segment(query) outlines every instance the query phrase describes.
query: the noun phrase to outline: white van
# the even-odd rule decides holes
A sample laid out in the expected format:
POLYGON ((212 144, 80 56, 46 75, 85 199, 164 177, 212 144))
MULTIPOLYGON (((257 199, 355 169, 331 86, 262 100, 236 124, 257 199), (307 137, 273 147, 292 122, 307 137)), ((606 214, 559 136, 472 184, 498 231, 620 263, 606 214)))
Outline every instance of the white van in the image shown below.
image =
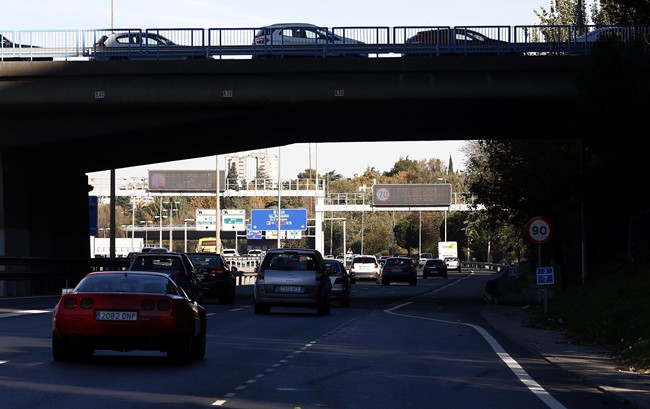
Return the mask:
POLYGON ((222 251, 224 258, 236 257, 240 256, 236 249, 223 248, 222 251))

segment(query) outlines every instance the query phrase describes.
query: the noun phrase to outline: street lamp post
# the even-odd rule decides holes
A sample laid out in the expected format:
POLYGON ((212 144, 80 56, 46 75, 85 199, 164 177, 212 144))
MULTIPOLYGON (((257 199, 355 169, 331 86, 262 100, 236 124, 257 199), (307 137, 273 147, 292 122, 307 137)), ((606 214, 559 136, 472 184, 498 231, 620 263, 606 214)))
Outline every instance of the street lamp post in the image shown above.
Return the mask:
POLYGON ((176 201, 170 201, 168 202, 164 202, 164 204, 169 204, 169 220, 170 218, 169 227, 170 241, 169 246, 169 250, 173 252, 173 212, 176 211, 178 212, 178 208, 174 207, 180 204, 180 202, 176 201))
POLYGON ((467 259, 466 259, 469 263, 470 259, 470 234, 469 223, 467 220, 463 222, 466 226, 467 227, 460 229, 465 231, 467 239, 467 259))
POLYGON ((192 222, 195 220, 193 219, 185 219, 184 222, 184 252, 188 253, 187 252, 187 224, 188 222, 192 222))
POLYGON ((162 242, 163 224, 163 219, 167 217, 168 216, 159 216, 158 215, 154 216, 155 219, 159 219, 159 247, 162 247, 162 242))
MULTIPOLYGON (((444 240, 446 243, 447 239, 447 210, 444 210, 444 240)), ((447 181, 446 178, 443 178, 439 177, 436 179, 440 182, 444 182, 446 185, 447 181)))
POLYGON ((148 245, 148 224, 154 223, 152 221, 146 220, 144 221, 140 221, 140 224, 143 224, 145 229, 145 241, 144 246, 147 247, 148 245))

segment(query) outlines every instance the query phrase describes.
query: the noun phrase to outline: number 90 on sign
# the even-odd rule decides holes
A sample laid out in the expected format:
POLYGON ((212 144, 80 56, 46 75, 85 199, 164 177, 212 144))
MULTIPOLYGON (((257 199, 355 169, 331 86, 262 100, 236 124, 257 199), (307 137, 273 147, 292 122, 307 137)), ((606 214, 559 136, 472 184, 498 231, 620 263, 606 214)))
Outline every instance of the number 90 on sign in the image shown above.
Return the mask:
POLYGON ((548 242, 551 236, 551 229, 550 222, 546 218, 539 216, 530 219, 526 226, 526 233, 529 239, 533 242, 538 244, 542 244, 548 242))

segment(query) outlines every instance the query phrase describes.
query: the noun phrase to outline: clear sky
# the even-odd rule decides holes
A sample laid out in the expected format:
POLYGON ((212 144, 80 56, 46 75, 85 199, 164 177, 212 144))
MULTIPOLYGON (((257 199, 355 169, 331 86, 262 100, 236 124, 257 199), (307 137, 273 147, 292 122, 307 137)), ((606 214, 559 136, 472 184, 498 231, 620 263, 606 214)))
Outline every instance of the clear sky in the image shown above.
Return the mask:
MULTIPOLYGON (((19 1, 4 1, 0 15, 0 31, 25 30, 132 28, 189 28, 254 27, 283 22, 306 22, 328 27, 355 26, 416 26, 439 25, 451 26, 474 25, 531 25, 540 23, 534 11, 550 8, 551 0, 470 0, 460 1, 438 0, 337 0, 319 1, 201 0, 23 0, 19 1)), ((390 170, 395 162, 406 157, 415 160, 437 158, 447 163, 451 155, 455 171, 464 169, 464 155, 459 149, 464 145, 463 141, 401 142, 330 144, 300 144, 283 147, 281 151, 281 177, 293 177, 304 169, 312 167, 323 173, 334 170, 347 178, 364 172, 369 166, 383 172, 390 170)), ((135 177, 146 176, 149 169, 173 170, 193 169, 206 170, 215 168, 215 156, 116 170, 116 177, 135 177)), ((279 149, 271 148, 267 152, 275 155, 279 149)), ((399 134, 395 140, 405 137, 399 134)))
POLYGON ((325 2, 296 0, 133 0, 3 0, 0 16, 0 30, 71 29, 102 29, 111 27, 111 15, 114 28, 174 28, 257 27, 273 23, 290 22, 307 22, 327 27, 342 26, 373 26, 438 25, 456 26, 467 25, 520 25, 535 24, 539 22, 533 11, 541 8, 549 9, 551 0, 391 0, 329 0, 325 2))

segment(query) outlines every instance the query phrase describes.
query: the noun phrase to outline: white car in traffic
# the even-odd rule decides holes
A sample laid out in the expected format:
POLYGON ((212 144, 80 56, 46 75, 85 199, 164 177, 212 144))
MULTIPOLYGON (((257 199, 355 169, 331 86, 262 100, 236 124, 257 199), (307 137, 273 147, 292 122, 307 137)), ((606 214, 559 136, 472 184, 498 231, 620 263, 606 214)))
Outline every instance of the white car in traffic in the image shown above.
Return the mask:
POLYGON ((357 46, 365 44, 361 41, 335 34, 327 28, 305 23, 286 23, 270 25, 262 27, 257 30, 254 37, 254 44, 256 51, 252 58, 262 57, 266 58, 273 57, 276 51, 278 56, 290 54, 296 56, 304 55, 309 56, 340 56, 347 55, 367 57, 367 53, 359 55, 357 46))

